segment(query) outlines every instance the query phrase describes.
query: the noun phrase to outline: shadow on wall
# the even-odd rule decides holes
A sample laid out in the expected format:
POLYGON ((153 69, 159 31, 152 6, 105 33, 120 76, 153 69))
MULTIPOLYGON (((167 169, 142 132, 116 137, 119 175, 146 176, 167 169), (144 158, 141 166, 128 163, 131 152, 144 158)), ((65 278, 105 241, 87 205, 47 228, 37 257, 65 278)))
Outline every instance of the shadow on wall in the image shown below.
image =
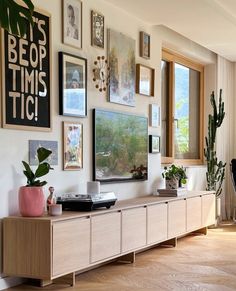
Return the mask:
POLYGON ((9 215, 17 215, 19 214, 18 199, 18 190, 21 185, 22 187, 22 175, 18 174, 13 166, 12 167, 12 173, 13 189, 8 192, 8 203, 9 215))
POLYGON ((204 166, 202 167, 188 167, 186 172, 188 177, 187 186, 188 190, 206 190, 206 167, 204 166))

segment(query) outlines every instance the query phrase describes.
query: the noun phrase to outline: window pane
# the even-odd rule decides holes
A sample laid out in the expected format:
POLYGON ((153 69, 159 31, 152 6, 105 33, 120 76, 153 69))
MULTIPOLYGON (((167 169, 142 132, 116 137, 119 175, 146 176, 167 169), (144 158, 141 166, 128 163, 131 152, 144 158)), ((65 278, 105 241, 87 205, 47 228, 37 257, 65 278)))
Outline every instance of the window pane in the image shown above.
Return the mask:
POLYGON ((174 131, 175 135, 174 142, 175 140, 175 159, 200 159, 199 146, 199 124, 200 116, 199 112, 200 108, 200 72, 188 68, 182 65, 175 64, 175 96, 174 109, 175 127, 174 131))
POLYGON ((169 98, 169 77, 170 63, 165 61, 162 61, 161 68, 161 114, 162 120, 161 124, 162 128, 161 137, 161 155, 165 157, 169 156, 168 153, 168 134, 167 134, 169 130, 168 127, 168 118, 169 98))

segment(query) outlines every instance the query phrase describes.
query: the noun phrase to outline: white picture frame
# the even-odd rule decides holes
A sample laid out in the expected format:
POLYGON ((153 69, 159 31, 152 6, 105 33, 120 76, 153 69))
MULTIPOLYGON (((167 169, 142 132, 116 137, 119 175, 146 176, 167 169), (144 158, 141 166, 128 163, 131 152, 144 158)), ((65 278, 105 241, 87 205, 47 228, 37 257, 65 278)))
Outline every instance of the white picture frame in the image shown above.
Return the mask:
POLYGON ((156 104, 150 104, 150 122, 149 122, 151 127, 159 127, 160 125, 160 106, 156 104))
POLYGON ((82 49, 82 1, 78 0, 62 0, 62 8, 63 6, 62 13, 63 26, 62 33, 63 43, 72 46, 76 48, 82 49))

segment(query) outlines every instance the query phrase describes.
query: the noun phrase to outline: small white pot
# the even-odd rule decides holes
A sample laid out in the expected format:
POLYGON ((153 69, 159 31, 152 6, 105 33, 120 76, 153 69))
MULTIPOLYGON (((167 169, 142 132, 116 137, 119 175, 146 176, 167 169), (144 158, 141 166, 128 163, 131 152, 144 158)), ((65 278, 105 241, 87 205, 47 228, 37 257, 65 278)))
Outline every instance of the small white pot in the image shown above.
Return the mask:
POLYGON ((178 181, 179 180, 175 179, 168 180, 166 178, 165 183, 166 185, 166 189, 170 190, 171 189, 178 189, 178 181))

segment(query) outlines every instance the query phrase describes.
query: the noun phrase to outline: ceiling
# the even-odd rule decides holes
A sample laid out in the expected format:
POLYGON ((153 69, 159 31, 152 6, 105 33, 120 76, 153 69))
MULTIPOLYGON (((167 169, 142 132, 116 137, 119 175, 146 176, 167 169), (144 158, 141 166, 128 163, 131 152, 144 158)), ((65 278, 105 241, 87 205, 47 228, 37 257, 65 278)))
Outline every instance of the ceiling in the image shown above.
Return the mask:
POLYGON ((236 0, 106 0, 110 3, 122 9, 140 19, 152 25, 164 25, 201 45, 226 58, 232 61, 236 61, 236 0))

